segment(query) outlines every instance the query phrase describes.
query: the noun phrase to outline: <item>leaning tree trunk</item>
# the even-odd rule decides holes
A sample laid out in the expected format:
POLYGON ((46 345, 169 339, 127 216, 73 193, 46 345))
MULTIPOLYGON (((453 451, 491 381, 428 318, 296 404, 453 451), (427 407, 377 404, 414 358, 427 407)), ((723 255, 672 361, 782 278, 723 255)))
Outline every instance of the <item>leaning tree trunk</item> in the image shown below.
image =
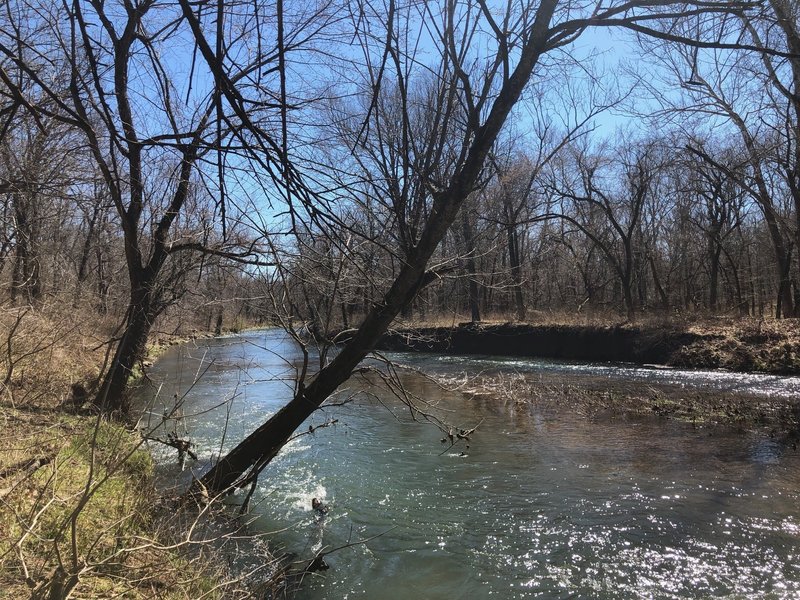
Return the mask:
POLYGON ((654 257, 652 253, 648 253, 648 259, 651 270, 654 286, 659 297, 662 310, 667 310, 669 307, 669 298, 663 286, 654 257))
POLYGON ((427 264, 446 232, 453 224, 465 200, 473 191, 489 152, 514 105, 519 99, 541 55, 546 49, 548 28, 557 4, 557 0, 542 0, 529 34, 529 43, 524 46, 517 66, 496 96, 483 126, 477 129, 461 168, 455 173, 446 189, 433 194, 431 217, 424 226, 419 241, 381 302, 373 306, 351 340, 329 364, 321 369, 307 387, 299 386, 298 392, 291 401, 218 462, 201 480, 208 492, 217 493, 251 480, 275 456, 297 428, 347 379, 361 360, 369 353, 403 307, 409 305, 417 292, 436 276, 426 273, 427 264))
POLYGON ((372 309, 352 339, 332 361, 320 371, 307 387, 301 386, 293 399, 216 464, 200 481, 209 492, 220 492, 236 485, 243 485, 250 479, 243 477, 250 469, 253 476, 272 460, 297 428, 347 379, 358 364, 374 347, 378 340, 401 310, 412 301, 415 294, 425 283, 425 266, 438 240, 431 240, 430 252, 424 252, 424 259, 411 260, 407 262, 382 302, 372 309))

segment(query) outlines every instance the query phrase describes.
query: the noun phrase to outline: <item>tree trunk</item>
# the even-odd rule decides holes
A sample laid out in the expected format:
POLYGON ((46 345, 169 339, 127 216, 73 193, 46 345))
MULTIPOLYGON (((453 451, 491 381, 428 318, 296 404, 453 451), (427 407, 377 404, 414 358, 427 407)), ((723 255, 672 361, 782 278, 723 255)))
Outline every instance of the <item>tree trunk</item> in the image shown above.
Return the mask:
POLYGON ((785 254, 777 256, 777 264, 779 271, 779 284, 775 315, 777 319, 786 318, 794 316, 794 310, 791 283, 791 253, 790 251, 785 254))
POLYGON ((299 381, 297 396, 217 463, 200 481, 210 493, 221 492, 236 484, 252 480, 274 457, 294 432, 351 374, 360 361, 369 353, 403 307, 410 304, 418 290, 436 276, 425 273, 428 262, 447 231, 453 224, 466 199, 473 191, 487 157, 512 109, 519 99, 541 55, 546 49, 548 28, 557 4, 557 0, 543 0, 538 9, 515 70, 496 95, 483 125, 475 131, 465 159, 445 190, 434 193, 429 219, 422 230, 417 246, 410 252, 399 273, 380 303, 373 306, 351 340, 328 365, 324 366, 306 387, 299 381))
MULTIPOLYGON (((787 175, 787 180, 794 204, 795 230, 796 244, 800 244, 800 147, 796 138, 800 132, 800 53, 800 36, 796 8, 796 2, 792 0, 768 0, 775 14, 776 24, 783 31, 791 56, 787 60, 788 65, 791 69, 792 79, 791 93, 786 94, 794 115, 794 123, 787 117, 787 129, 794 134, 794 143, 790 145, 792 151, 787 151, 786 161, 792 161, 784 169, 787 175)), ((780 303, 785 317, 795 317, 800 316, 800 307, 796 293, 792 299, 791 282, 787 269, 786 275, 781 281, 781 289, 782 297, 780 303), (790 304, 793 299, 795 304, 790 304)), ((786 265, 789 270, 790 265, 786 265)))
POLYGON ((102 249, 98 246, 95 251, 97 266, 97 295, 99 300, 98 305, 98 309, 101 314, 107 314, 109 307, 109 301, 110 283, 107 279, 106 261, 103 255, 102 249))
POLYGON ((716 313, 718 309, 718 303, 719 273, 721 246, 711 239, 709 242, 710 276, 709 287, 709 309, 711 313, 716 313))
POLYGON ((656 263, 652 253, 648 253, 648 258, 655 287, 661 303, 661 308, 665 310, 669 309, 669 298, 661 282, 656 263))
POLYGON ((73 303, 73 307, 77 307, 81 296, 83 286, 88 276, 88 267, 92 245, 94 238, 95 228, 100 211, 100 205, 98 202, 93 209, 92 214, 87 224, 87 232, 83 243, 78 265, 77 280, 73 303))
POLYGON ((476 247, 472 225, 469 219, 468 211, 464 210, 461 215, 462 221, 462 229, 467 257, 466 260, 467 271, 469 276, 468 283, 468 298, 471 315, 471 321, 474 323, 481 321, 479 303, 480 302, 477 278, 477 272, 475 259, 476 247))
POLYGON ((252 433, 209 471, 201 480, 202 485, 211 492, 220 492, 238 483, 243 484, 242 477, 252 467, 256 473, 273 459, 296 429, 347 379, 358 364, 372 349, 402 307, 410 303, 416 291, 422 287, 424 270, 430 252, 421 265, 419 260, 408 261, 401 271, 383 302, 372 309, 352 339, 330 363, 320 371, 307 387, 300 384, 298 392, 292 400, 252 433))
POLYGON ((523 295, 521 266, 519 242, 519 238, 514 226, 509 225, 507 228, 507 234, 509 257, 509 261, 511 272, 516 313, 517 320, 521 322, 525 320, 526 314, 526 308, 523 295))
POLYGON ((220 336, 222 332, 223 318, 223 309, 221 306, 217 313, 214 332, 214 336, 220 336))
POLYGON ((634 301, 631 287, 630 282, 625 282, 623 285, 624 299, 626 310, 626 315, 629 322, 633 323, 636 319, 636 314, 634 301))
POLYGON ((71 596, 73 592, 80 580, 78 574, 68 574, 62 567, 58 567, 52 575, 50 580, 40 587, 34 590, 31 595, 31 600, 68 600, 71 596))
POLYGON ((17 237, 16 252, 11 293, 12 300, 16 299, 21 293, 24 297, 24 301, 30 304, 36 303, 40 298, 42 292, 38 253, 39 249, 39 229, 38 218, 36 214, 36 200, 17 194, 13 196, 14 202, 15 224, 17 237))
POLYGON ((107 412, 117 411, 125 414, 130 406, 125 390, 135 364, 143 359, 147 341, 156 313, 153 304, 151 286, 149 282, 138 286, 132 291, 128 311, 128 316, 125 330, 117 346, 114 357, 93 403, 107 412))
POLYGON ((624 303, 628 321, 632 323, 635 321, 635 307, 633 293, 633 273, 635 268, 634 255, 631 236, 624 236, 622 240, 624 247, 624 266, 619 270, 622 287, 624 303))

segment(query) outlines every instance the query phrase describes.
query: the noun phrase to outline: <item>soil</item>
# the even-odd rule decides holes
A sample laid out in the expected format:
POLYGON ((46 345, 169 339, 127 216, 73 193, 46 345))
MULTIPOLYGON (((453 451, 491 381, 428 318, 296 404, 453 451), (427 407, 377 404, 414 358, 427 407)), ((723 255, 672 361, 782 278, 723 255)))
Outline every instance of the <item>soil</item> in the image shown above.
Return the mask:
POLYGON ((387 350, 552 358, 557 359, 658 364, 688 368, 714 369, 719 368, 735 371, 796 375, 800 373, 800 323, 793 321, 748 321, 708 322, 690 325, 667 324, 645 325, 570 325, 566 324, 544 325, 520 323, 480 324, 466 323, 451 327, 420 327, 395 329, 386 334, 379 342, 378 349, 387 350))

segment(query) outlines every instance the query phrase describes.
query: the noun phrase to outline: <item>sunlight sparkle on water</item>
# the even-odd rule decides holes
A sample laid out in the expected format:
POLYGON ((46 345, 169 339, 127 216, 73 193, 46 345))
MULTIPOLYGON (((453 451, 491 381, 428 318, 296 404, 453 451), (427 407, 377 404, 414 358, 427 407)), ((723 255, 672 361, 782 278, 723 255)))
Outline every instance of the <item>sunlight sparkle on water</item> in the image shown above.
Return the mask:
MULTIPOLYGON (((264 531, 281 531, 273 543, 292 552, 339 546, 354 538, 372 538, 369 542, 330 555, 326 576, 311 578, 298 600, 388 600, 457 598, 514 600, 541 597, 643 598, 752 597, 796 598, 800 590, 800 523, 795 515, 800 502, 800 456, 766 436, 721 431, 713 437, 682 424, 589 420, 566 412, 542 421, 448 393, 425 379, 408 374, 404 382, 412 393, 437 401, 460 426, 481 423, 466 457, 453 450, 441 456, 440 432, 424 425, 400 422, 380 406, 364 402, 328 409, 326 417, 340 418, 340 425, 295 440, 260 478, 257 525, 264 531), (322 525, 314 520, 309 507, 313 496, 323 499, 332 509, 322 525)), ((285 371, 285 358, 292 359, 292 347, 266 335, 261 352, 253 343, 243 360, 252 371, 246 391, 217 413, 200 414, 204 408, 218 402, 220 385, 230 391, 242 379, 235 366, 243 349, 209 340, 208 355, 222 365, 208 385, 201 380, 186 400, 197 417, 184 423, 204 462, 219 451, 219 433, 231 415, 228 444, 247 432, 286 399, 286 383, 268 384, 267 373, 285 371)), ((800 393, 800 378, 742 377, 722 373, 633 368, 621 365, 574 365, 486 358, 414 356, 415 365, 431 369, 542 369, 562 377, 598 376, 636 382, 656 382, 677 378, 708 389, 751 385, 763 391, 782 384, 784 393, 800 393)), ((167 378, 189 360, 168 352, 150 376, 167 378)), ((176 480, 175 454, 158 449, 155 456, 165 480, 176 480)), ((389 394, 380 401, 395 407, 389 394)))

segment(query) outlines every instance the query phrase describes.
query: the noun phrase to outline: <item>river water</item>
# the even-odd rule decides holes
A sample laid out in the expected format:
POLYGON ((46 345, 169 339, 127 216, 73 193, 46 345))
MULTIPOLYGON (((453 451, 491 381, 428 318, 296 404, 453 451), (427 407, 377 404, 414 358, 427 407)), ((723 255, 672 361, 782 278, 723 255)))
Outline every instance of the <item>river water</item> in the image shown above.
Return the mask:
MULTIPOLYGON (((351 392, 367 390, 374 396, 355 394, 351 403, 318 411, 308 422, 314 426, 336 418, 336 424, 296 438, 264 472, 252 511, 259 516, 252 528, 273 533, 271 545, 302 557, 367 538, 372 539, 327 555, 328 572, 306 578, 297 598, 334 600, 359 598, 381 600, 565 598, 796 598, 800 591, 800 453, 786 437, 703 428, 651 419, 629 420, 591 419, 565 411, 545 411, 446 392, 420 374, 403 375, 404 385, 450 423, 466 428, 480 424, 472 439, 448 450, 437 427, 411 420, 409 412, 394 396, 367 382, 353 382, 351 392), (331 509, 323 519, 316 519, 310 509, 312 497, 321 498, 331 509)), ((236 443, 290 398, 299 352, 281 331, 265 331, 172 348, 154 365, 149 396, 158 395, 152 412, 158 416, 175 393, 186 398, 178 431, 190 437, 205 462, 236 443)), ((617 366, 423 355, 393 356, 426 371, 440 373, 512 371, 538 374, 569 383, 606 378, 609 384, 674 384, 721 391, 792 395, 800 393, 800 379, 617 366)), ((154 448, 165 478, 179 479, 174 453, 154 448)))

